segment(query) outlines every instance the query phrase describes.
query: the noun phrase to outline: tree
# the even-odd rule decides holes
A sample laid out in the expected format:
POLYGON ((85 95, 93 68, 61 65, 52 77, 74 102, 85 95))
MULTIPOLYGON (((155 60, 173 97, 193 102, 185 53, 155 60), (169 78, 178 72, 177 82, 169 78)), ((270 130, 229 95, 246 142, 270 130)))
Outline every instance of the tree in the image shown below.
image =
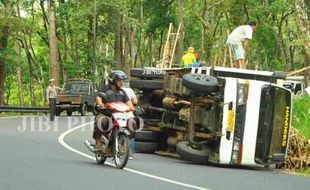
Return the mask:
POLYGON ((303 46, 305 57, 305 66, 309 66, 310 64, 310 18, 308 17, 309 11, 310 13, 309 6, 307 9, 307 5, 305 0, 296 0, 296 6, 297 16, 296 18, 298 27, 300 34, 300 36, 303 42, 303 46))
POLYGON ((177 54, 176 58, 177 56, 176 62, 179 63, 181 62, 182 57, 184 50, 184 46, 183 42, 184 38, 183 28, 183 24, 184 20, 183 22, 184 13, 183 8, 184 10, 184 5, 183 0, 178 0, 178 21, 179 25, 181 24, 180 32, 177 46, 177 54))
POLYGON ((50 23, 49 32, 49 57, 50 63, 49 67, 50 71, 50 77, 55 79, 55 83, 58 84, 59 78, 59 74, 58 76, 59 70, 58 59, 58 55, 57 51, 58 51, 57 45, 56 26, 55 4, 55 1, 53 0, 48 0, 48 8, 50 23))
POLYGON ((3 105, 4 97, 4 90, 5 92, 4 86, 5 72, 4 72, 7 59, 6 52, 8 44, 8 40, 9 36, 10 28, 11 7, 13 6, 12 2, 11 2, 7 0, 2 0, 0 1, 3 6, 0 6, 0 9, 4 17, 1 17, 0 24, 0 105, 3 105))

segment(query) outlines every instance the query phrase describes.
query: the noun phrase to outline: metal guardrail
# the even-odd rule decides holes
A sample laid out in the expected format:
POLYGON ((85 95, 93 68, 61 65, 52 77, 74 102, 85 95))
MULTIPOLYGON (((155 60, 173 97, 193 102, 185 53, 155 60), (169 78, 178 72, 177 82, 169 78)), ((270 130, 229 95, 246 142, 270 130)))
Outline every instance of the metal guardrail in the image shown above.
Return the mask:
POLYGON ((41 107, 25 106, 0 106, 0 112, 15 112, 28 113, 32 113, 39 112, 44 113, 49 112, 49 108, 47 107, 41 107))

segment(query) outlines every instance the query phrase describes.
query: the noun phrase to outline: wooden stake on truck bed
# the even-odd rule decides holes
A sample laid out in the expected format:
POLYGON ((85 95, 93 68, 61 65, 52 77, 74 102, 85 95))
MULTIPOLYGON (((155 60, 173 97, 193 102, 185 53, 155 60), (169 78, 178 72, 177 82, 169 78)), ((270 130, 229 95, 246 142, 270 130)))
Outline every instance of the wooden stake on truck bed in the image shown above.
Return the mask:
MULTIPOLYGON (((228 47, 230 60, 230 66, 233 67, 233 63, 232 56, 231 48, 229 45, 228 47)), ((230 33, 228 29, 227 31, 227 36, 229 36, 229 32, 230 33)))
POLYGON ((166 42, 164 47, 162 55, 162 59, 159 62, 158 67, 161 68, 171 68, 177 43, 179 36, 180 31, 182 26, 182 23, 179 24, 177 32, 175 33, 172 32, 173 28, 172 22, 171 24, 170 22, 169 27, 166 42))
POLYGON ((287 76, 291 76, 296 74, 307 70, 310 69, 310 66, 306 66, 308 67, 305 67, 296 71, 293 71, 287 74, 287 76))

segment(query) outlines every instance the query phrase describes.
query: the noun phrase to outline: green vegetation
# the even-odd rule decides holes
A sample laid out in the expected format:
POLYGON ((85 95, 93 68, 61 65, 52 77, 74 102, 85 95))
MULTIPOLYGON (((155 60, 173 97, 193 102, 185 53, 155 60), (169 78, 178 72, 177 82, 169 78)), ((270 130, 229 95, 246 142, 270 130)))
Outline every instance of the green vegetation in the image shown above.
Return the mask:
POLYGON ((294 99, 293 104, 293 113, 292 126, 298 129, 306 138, 310 140, 310 96, 305 96, 301 99, 294 99))
POLYGON ((155 66, 161 57, 166 39, 169 23, 173 23, 175 33, 179 23, 183 23, 184 39, 178 45, 174 62, 178 64, 183 53, 189 46, 193 46, 199 54, 199 60, 209 65, 229 66, 229 58, 225 44, 227 37, 227 31, 231 31, 238 26, 246 23, 250 20, 258 20, 258 28, 249 45, 247 56, 248 68, 253 69, 257 67, 260 70, 278 70, 291 71, 307 66, 309 56, 309 34, 302 31, 309 31, 309 22, 301 19, 310 17, 309 9, 310 5, 309 1, 303 0, 272 0, 268 1, 246 0, 197 0, 193 1, 181 0, 119 0, 115 1, 101 0, 89 0, 85 1, 71 0, 39 0, 35 1, 23 0, 0 0, 0 104, 19 105, 44 105, 45 91, 49 77, 55 77, 60 85, 68 78, 81 77, 93 79, 98 85, 109 70, 113 68, 121 69, 128 72, 130 67, 155 66), (49 48, 51 44, 58 46, 52 54, 49 48), (51 20, 56 20, 55 28, 51 20), (56 30, 56 37, 51 37, 56 30))
POLYGON ((306 176, 310 176, 310 168, 306 168, 300 172, 300 174, 306 176))

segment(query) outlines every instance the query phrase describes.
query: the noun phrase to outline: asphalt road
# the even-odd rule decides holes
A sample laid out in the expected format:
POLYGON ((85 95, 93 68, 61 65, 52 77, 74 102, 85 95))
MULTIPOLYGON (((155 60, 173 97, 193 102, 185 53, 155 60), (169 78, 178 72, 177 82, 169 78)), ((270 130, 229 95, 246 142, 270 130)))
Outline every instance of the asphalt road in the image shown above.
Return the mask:
POLYGON ((132 190, 138 189, 145 190, 183 190, 187 189, 238 190, 242 189, 261 190, 271 189, 274 190, 289 190, 293 189, 300 190, 310 190, 310 178, 285 173, 266 169, 240 168, 234 168, 219 166, 194 165, 181 160, 148 154, 136 154, 136 159, 129 161, 127 166, 123 171, 106 164, 102 166, 95 164, 93 156, 83 145, 85 139, 91 139, 92 132, 91 131, 93 117, 89 116, 83 117, 76 116, 68 117, 58 117, 54 123, 48 122, 48 117, 40 116, 28 116, 26 117, 0 118, 0 190, 53 190, 72 189, 76 190, 93 189, 100 189, 119 190, 123 189, 132 190))

